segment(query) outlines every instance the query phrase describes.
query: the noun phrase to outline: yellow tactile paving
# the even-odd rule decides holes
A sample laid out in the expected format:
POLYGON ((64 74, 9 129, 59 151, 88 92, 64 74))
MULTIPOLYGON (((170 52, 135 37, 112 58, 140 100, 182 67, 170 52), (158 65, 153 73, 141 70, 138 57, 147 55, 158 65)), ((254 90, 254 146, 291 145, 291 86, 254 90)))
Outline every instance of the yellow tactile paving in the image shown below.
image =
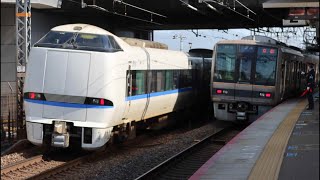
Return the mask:
POLYGON ((299 116, 305 108, 307 104, 307 99, 300 101, 288 115, 285 120, 281 123, 268 142, 265 147, 263 151, 252 170, 249 176, 248 180, 274 180, 278 179, 278 176, 283 158, 284 152, 293 129, 297 120, 298 120, 299 116))

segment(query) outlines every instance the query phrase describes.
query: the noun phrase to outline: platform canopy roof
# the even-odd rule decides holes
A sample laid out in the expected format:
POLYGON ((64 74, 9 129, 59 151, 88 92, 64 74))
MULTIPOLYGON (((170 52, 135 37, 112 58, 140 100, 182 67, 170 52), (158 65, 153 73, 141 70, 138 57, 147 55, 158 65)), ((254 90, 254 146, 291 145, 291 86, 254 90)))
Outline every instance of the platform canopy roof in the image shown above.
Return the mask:
MULTIPOLYGON (((301 23, 291 24, 290 20, 295 20, 319 21, 319 0, 31 0, 32 6, 37 11, 44 11, 48 13, 61 14, 65 16, 79 17, 85 19, 89 19, 94 22, 98 19, 104 19, 109 22, 116 23, 118 27, 128 27, 149 30, 188 29, 219 29, 242 28, 273 27, 280 27, 284 26, 283 20, 289 20, 286 26, 305 26, 309 24, 305 22, 301 23), (303 16, 299 15, 298 18, 292 16, 292 11, 302 11, 306 13, 311 12, 316 14, 313 16, 303 16), (292 8, 304 8, 304 10, 296 10, 292 8)), ((1 3, 14 3, 16 0, 1 0, 1 3)))
POLYGON ((308 7, 319 7, 319 1, 313 0, 269 0, 263 3, 263 8, 291 8, 308 7))

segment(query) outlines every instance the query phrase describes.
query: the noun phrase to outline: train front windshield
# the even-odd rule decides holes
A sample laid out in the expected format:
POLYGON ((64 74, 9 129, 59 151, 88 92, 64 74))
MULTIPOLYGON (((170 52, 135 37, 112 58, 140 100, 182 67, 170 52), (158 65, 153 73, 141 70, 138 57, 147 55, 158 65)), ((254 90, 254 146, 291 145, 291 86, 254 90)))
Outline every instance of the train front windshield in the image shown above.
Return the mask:
POLYGON ((89 51, 110 52, 114 52, 122 50, 113 37, 108 35, 92 34, 85 33, 71 32, 53 31, 51 31, 45 35, 42 39, 33 46, 38 47, 44 47, 55 48, 70 49, 85 50, 89 51))
POLYGON ((215 65, 214 72, 214 81, 221 82, 238 82, 254 84, 259 85, 275 85, 275 78, 277 55, 278 53, 277 48, 252 45, 246 45, 224 44, 219 44, 216 49, 215 65))
POLYGON ((216 81, 234 81, 235 70, 236 50, 236 45, 218 45, 217 48, 216 59, 215 64, 214 77, 216 81))
POLYGON ((257 57, 256 62, 255 84, 262 85, 274 85, 275 83, 275 78, 276 66, 277 56, 278 52, 276 48, 264 47, 258 47, 257 57))

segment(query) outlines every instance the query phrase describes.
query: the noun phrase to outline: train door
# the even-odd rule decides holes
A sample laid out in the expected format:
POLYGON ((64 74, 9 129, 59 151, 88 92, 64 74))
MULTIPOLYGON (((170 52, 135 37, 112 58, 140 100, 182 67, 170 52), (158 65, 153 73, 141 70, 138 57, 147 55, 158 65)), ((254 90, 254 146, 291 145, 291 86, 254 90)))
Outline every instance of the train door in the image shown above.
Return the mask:
POLYGON ((294 86, 294 91, 297 95, 299 92, 299 88, 298 90, 299 86, 299 82, 298 77, 299 79, 298 70, 298 61, 295 61, 294 64, 294 72, 293 76, 294 80, 294 84, 295 88, 294 86))
POLYGON ((131 64, 130 66, 129 64, 128 69, 126 72, 126 95, 125 108, 123 118, 126 119, 128 118, 128 116, 131 104, 131 98, 130 98, 132 95, 132 77, 131 64))
POLYGON ((146 55, 147 65, 146 70, 144 76, 145 76, 144 80, 145 80, 144 84, 146 85, 146 95, 147 93, 146 101, 143 112, 142 111, 141 119, 144 119, 146 115, 149 105, 150 101, 151 86, 152 80, 152 74, 150 60, 150 55, 148 51, 144 48, 142 49, 145 51, 146 55))
POLYGON ((301 62, 298 62, 297 75, 297 88, 300 93, 301 90, 301 62))
POLYGON ((283 98, 286 98, 287 91, 288 87, 287 89, 289 74, 288 76, 289 69, 288 65, 289 66, 288 60, 286 60, 285 63, 284 79, 284 89, 283 98))
POLYGON ((291 76, 290 78, 291 72, 291 64, 290 60, 287 59, 285 62, 285 75, 284 79, 285 77, 284 82, 285 80, 284 87, 284 93, 283 98, 287 98, 289 96, 290 86, 290 82, 291 76))
POLYGON ((134 69, 129 65, 126 75, 127 88, 126 97, 126 107, 124 115, 124 119, 127 119, 129 116, 135 120, 139 121, 140 120, 144 119, 145 115, 146 115, 149 104, 150 98, 150 82, 151 76, 149 55, 147 53, 147 65, 146 69, 140 70, 136 70, 134 69))
POLYGON ((254 58, 256 57, 256 47, 251 45, 240 45, 238 51, 237 57, 235 75, 236 73, 235 79, 236 77, 235 90, 234 97, 236 101, 241 102, 251 102, 252 100, 252 95, 253 87, 252 83, 253 75, 254 58))

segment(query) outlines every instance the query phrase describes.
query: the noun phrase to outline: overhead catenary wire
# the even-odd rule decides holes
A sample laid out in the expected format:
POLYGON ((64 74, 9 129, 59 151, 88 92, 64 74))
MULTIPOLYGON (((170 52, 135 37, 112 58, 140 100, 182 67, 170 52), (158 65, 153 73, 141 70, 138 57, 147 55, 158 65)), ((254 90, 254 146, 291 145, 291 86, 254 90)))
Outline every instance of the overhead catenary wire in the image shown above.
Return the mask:
POLYGON ((87 7, 99 10, 105 12, 119 16, 125 17, 127 18, 136 20, 145 22, 158 25, 163 25, 160 23, 154 22, 152 18, 151 21, 139 18, 132 16, 130 16, 126 14, 125 15, 118 13, 117 12, 108 10, 102 7, 95 4, 91 5, 89 5, 83 2, 83 0, 80 1, 82 2, 78 2, 73 0, 66 0, 73 3, 80 4, 81 7, 83 8, 87 8, 87 7))
POLYGON ((218 2, 214 0, 206 0, 206 2, 210 2, 214 3, 219 6, 223 7, 239 15, 252 21, 256 21, 255 20, 251 18, 246 15, 243 14, 239 12, 234 9, 233 9, 228 6, 218 2))
POLYGON ((162 17, 166 18, 168 17, 163 15, 147 10, 142 8, 131 4, 127 3, 122 0, 114 0, 114 2, 116 2, 132 7, 138 9, 142 11, 148 12, 148 13, 162 17))
POLYGON ((246 6, 242 4, 242 3, 237 0, 233 0, 237 2, 242 6, 255 15, 257 14, 246 6))
POLYGON ((222 14, 222 12, 218 10, 210 4, 205 1, 202 2, 204 3, 208 6, 207 7, 211 9, 219 14, 222 14))

